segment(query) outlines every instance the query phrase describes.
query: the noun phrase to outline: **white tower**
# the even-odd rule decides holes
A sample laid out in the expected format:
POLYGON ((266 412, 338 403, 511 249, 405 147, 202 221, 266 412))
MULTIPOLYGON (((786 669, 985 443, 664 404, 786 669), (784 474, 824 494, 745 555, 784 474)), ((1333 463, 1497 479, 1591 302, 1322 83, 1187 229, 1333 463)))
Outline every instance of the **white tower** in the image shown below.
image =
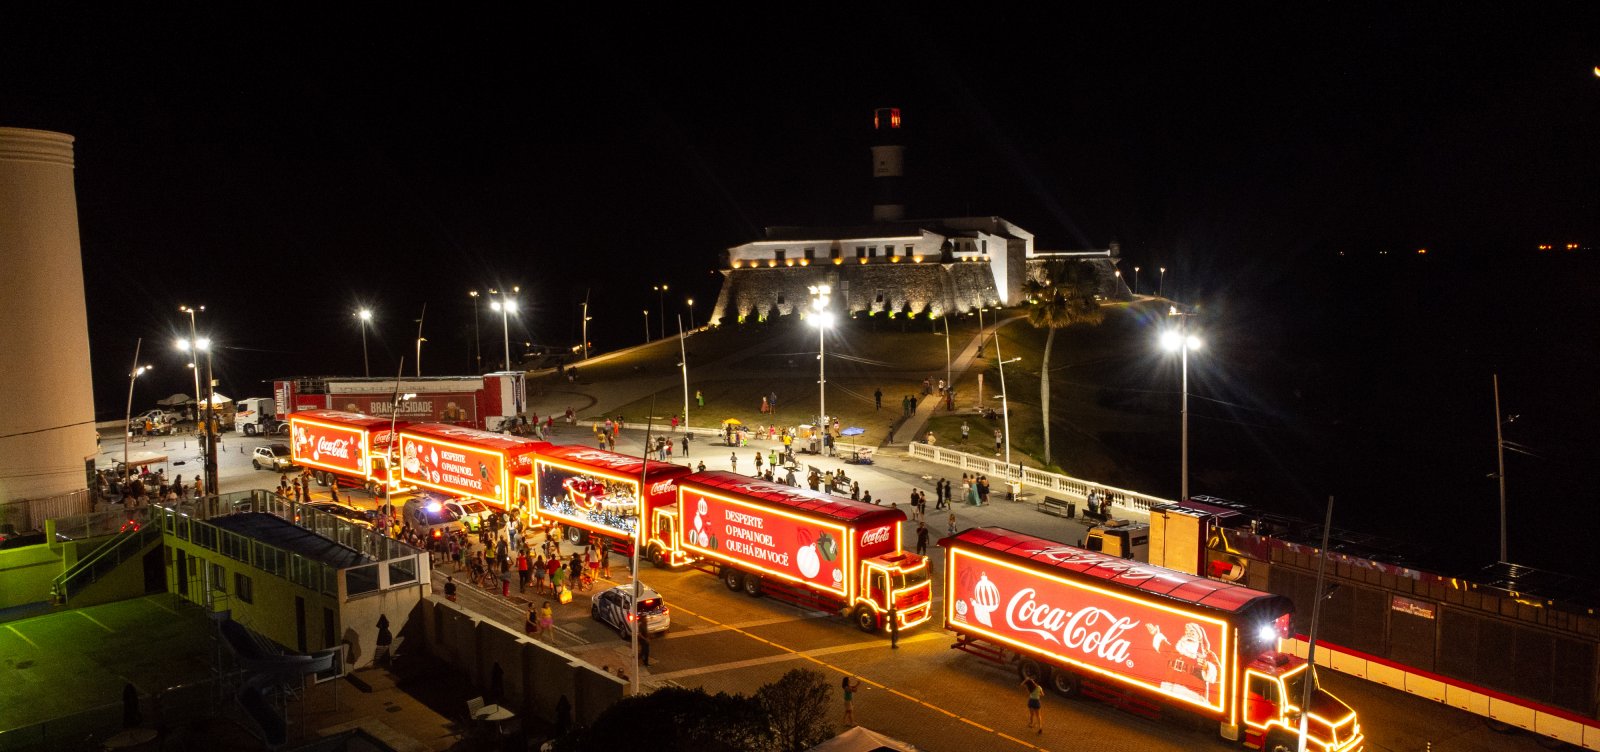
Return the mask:
POLYGON ((87 488, 86 461, 92 461, 96 448, 85 296, 74 179, 73 137, 65 134, 18 128, 0 128, 0 503, 69 493, 87 488))
POLYGON ((873 209, 873 222, 892 222, 904 219, 905 205, 902 195, 904 147, 901 143, 901 114, 899 108, 880 108, 874 111, 874 142, 871 148, 872 153, 875 201, 873 209))

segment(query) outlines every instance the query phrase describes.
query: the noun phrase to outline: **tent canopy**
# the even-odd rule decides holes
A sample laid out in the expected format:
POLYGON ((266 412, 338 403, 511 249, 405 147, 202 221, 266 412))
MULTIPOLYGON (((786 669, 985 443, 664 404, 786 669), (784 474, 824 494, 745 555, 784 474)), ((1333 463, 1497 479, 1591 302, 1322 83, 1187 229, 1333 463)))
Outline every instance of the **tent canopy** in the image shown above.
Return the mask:
POLYGON ((156 401, 157 405, 168 407, 186 405, 195 401, 188 394, 176 393, 166 398, 156 401))
MULTIPOLYGON (((168 455, 147 451, 129 451, 127 464, 131 469, 149 465, 166 464, 169 459, 168 455)), ((123 463, 120 454, 114 454, 111 458, 114 466, 119 466, 123 463)))
POLYGON ((854 726, 831 739, 811 748, 808 752, 917 752, 916 747, 860 726, 854 726))

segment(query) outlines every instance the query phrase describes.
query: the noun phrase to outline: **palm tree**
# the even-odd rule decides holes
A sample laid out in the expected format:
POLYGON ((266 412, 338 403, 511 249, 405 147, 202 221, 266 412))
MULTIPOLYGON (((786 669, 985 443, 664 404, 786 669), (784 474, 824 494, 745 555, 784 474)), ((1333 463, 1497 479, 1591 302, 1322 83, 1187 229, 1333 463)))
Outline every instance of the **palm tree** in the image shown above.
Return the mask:
POLYGON ((1043 419, 1043 458, 1046 465, 1052 464, 1050 437, 1050 363, 1053 343, 1058 330, 1075 325, 1098 325, 1105 318, 1096 297, 1100 284, 1095 268, 1090 263, 1055 260, 1046 263, 1038 277, 1030 277, 1024 285, 1024 294, 1029 303, 1028 322, 1035 327, 1048 329, 1048 333, 1041 363, 1041 408, 1043 419))

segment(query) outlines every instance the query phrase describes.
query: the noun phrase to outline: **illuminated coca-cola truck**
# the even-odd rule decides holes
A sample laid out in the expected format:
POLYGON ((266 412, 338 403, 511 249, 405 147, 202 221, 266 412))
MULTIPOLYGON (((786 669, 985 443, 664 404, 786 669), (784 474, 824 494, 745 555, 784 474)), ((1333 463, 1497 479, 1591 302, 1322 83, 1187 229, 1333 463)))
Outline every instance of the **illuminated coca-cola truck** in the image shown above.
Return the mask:
POLYGON ((562 525, 568 540, 579 546, 605 539, 609 551, 631 557, 635 545, 644 545, 643 554, 659 565, 667 566, 685 563, 681 554, 674 558, 669 535, 659 535, 654 546, 648 541, 651 531, 670 530, 676 513, 676 486, 673 480, 689 473, 688 467, 649 461, 642 459, 605 450, 576 446, 552 446, 538 453, 531 484, 519 483, 518 494, 524 501, 531 497, 538 501, 533 508, 541 520, 552 520, 562 525), (641 494, 641 473, 645 473, 644 490, 641 494))
POLYGON ((501 510, 511 510, 515 504, 514 496, 517 480, 527 480, 532 470, 534 453, 552 448, 548 443, 464 427, 436 424, 411 425, 400 432, 400 479, 409 484, 457 496, 481 500, 501 510))
MULTIPOLYGON (((1296 750, 1303 688, 1308 676, 1306 661, 1279 651, 1279 640, 1288 637, 1294 604, 1287 598, 1090 551, 992 526, 972 529, 940 541, 946 552, 945 627, 959 635, 955 648, 989 660, 1015 664, 1022 676, 1033 678, 1062 695, 1088 694, 1149 715, 1168 713, 1202 718, 1217 723, 1221 737, 1266 750, 1296 750)), ((1357 752, 1365 742, 1354 712, 1334 696, 1316 687, 1312 692, 1308 720, 1310 749, 1357 752)))
MULTIPOLYGON (((409 489, 391 469, 390 456, 393 432, 390 418, 336 410, 303 410, 289 417, 291 458, 295 465, 311 469, 314 480, 325 487, 334 484, 362 488, 375 497, 384 495, 386 483, 390 492, 398 493, 409 489)), ((399 428, 407 424, 399 422, 399 428)))
POLYGON ((927 558, 901 549, 901 525, 907 517, 899 510, 758 480, 726 471, 699 472, 678 479, 678 504, 672 546, 686 554, 697 568, 720 577, 728 588, 755 596, 767 594, 807 607, 847 614, 863 631, 876 631, 887 626, 889 613, 896 612, 900 628, 911 628, 931 619, 931 586, 927 558))

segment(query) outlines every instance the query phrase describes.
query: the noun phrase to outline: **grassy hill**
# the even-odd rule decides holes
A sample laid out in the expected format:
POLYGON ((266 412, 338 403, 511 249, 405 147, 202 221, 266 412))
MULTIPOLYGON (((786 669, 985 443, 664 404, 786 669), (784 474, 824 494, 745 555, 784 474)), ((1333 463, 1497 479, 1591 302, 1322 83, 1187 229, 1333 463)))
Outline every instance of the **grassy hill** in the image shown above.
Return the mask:
MULTIPOLYGON (((1002 355, 1021 359, 1005 367, 1010 400, 1013 460, 1119 486, 1175 498, 1178 492, 1180 375, 1177 358, 1156 347, 1159 331, 1168 324, 1165 300, 1110 305, 1103 325, 1063 330, 1057 337, 1052 362, 1052 457, 1044 462, 1040 408, 1039 370, 1046 333, 1029 326, 1017 308, 1001 314, 1012 321, 998 330, 1002 355)), ((1274 402, 1267 384, 1269 360, 1238 346, 1231 334, 1220 331, 1206 349, 1191 356, 1191 491, 1257 501, 1298 492, 1294 479, 1305 463, 1304 441, 1258 406, 1274 402)), ((687 339, 692 426, 713 427, 736 417, 748 426, 808 424, 818 409, 816 329, 786 317, 765 322, 734 324, 698 333, 687 339), (777 410, 761 414, 761 397, 777 393, 777 410), (693 403, 696 389, 705 397, 704 409, 693 403)), ((827 334, 827 409, 846 425, 866 429, 858 441, 872 446, 885 442, 904 395, 920 393, 924 378, 936 381, 946 374, 944 321, 879 315, 846 321, 827 334), (873 392, 882 389, 883 409, 875 409, 873 392)), ((652 343, 580 369, 583 385, 625 395, 607 411, 634 421, 651 415, 664 423, 684 402, 677 339, 652 343)), ((964 376, 956 374, 956 411, 938 411, 928 425, 940 445, 992 455, 994 422, 980 416, 980 403, 998 409, 1001 388, 992 338, 964 376), (959 437, 963 421, 971 428, 968 442, 959 437), (983 395, 978 394, 978 374, 983 374, 983 395)), ((951 356, 958 356, 979 330, 975 315, 949 319, 951 356)), ((556 376, 535 380, 535 389, 566 389, 556 376)))

